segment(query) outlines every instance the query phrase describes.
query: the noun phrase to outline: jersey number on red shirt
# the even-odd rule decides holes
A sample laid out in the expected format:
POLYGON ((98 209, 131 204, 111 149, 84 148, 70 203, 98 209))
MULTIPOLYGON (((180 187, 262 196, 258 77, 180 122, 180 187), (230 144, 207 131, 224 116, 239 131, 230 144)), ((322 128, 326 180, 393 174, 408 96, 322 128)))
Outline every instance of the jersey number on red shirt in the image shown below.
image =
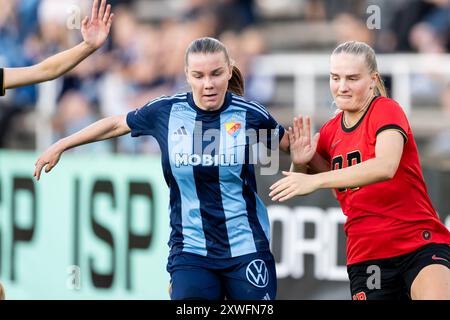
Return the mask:
MULTIPOLYGON (((350 152, 346 155, 347 161, 347 167, 361 163, 362 159, 361 154, 359 150, 358 150, 350 152)), ((334 157, 332 161, 332 166, 333 170, 335 170, 342 169, 344 160, 342 155, 337 155, 339 156, 334 157)), ((344 192, 348 191, 348 188, 341 188, 337 190, 340 192, 344 192)), ((352 187, 351 190, 355 190, 359 189, 359 187, 352 187)))

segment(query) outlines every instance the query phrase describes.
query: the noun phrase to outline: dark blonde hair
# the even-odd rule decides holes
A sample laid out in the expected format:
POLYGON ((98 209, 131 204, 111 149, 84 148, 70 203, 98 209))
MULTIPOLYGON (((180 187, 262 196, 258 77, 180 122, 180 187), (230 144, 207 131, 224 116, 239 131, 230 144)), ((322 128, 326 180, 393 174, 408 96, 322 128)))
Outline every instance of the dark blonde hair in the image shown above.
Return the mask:
MULTIPOLYGON (((185 56, 185 65, 188 66, 188 59, 190 54, 195 53, 210 53, 223 52, 225 57, 228 65, 231 65, 231 60, 229 56, 228 51, 224 44, 218 40, 210 37, 204 37, 195 40, 191 42, 186 51, 185 56)), ((240 70, 234 65, 232 65, 232 76, 228 83, 228 90, 238 95, 243 96, 244 94, 244 79, 240 70)))
POLYGON ((387 91, 383 82, 379 74, 377 65, 376 56, 374 50, 370 46, 363 42, 353 41, 349 41, 339 45, 339 46, 335 48, 332 54, 333 55, 344 53, 356 55, 363 55, 365 59, 366 65, 368 66, 370 73, 375 72, 377 77, 376 81, 375 94, 381 96, 388 97, 387 91))

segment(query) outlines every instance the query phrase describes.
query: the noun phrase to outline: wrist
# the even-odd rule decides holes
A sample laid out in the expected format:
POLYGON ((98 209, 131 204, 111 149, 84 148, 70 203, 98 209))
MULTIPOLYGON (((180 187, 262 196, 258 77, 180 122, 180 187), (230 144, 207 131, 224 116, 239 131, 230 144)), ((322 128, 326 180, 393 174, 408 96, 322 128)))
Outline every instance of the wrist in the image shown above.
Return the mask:
POLYGON ((90 44, 84 40, 83 39, 82 45, 84 49, 88 54, 88 55, 92 53, 98 49, 98 48, 91 44, 90 44))
POLYGON ((66 150, 68 149, 68 147, 67 138, 61 138, 63 139, 58 140, 54 146, 57 152, 62 153, 66 150))
POLYGON ((321 189, 326 188, 326 184, 325 177, 326 172, 322 173, 311 175, 315 178, 314 181, 317 188, 317 189, 321 189))

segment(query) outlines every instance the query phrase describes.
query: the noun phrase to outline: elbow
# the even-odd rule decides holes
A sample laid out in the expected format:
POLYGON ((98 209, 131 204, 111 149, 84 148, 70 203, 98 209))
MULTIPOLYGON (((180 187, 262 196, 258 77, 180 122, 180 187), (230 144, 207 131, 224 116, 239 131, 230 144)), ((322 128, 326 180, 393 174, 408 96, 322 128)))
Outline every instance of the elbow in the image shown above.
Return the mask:
POLYGON ((57 71, 55 67, 44 61, 44 62, 41 63, 37 65, 37 73, 41 79, 39 80, 44 81, 48 81, 56 79, 58 76, 58 69, 57 71))
POLYGON ((398 168, 398 164, 392 163, 385 163, 382 167, 381 174, 380 174, 382 182, 383 181, 389 180, 393 178, 394 178, 398 168))
POLYGON ((126 115, 120 115, 118 116, 114 116, 112 117, 114 125, 112 126, 114 126, 112 131, 114 132, 114 136, 120 136, 128 133, 131 131, 128 126, 126 122, 126 115))

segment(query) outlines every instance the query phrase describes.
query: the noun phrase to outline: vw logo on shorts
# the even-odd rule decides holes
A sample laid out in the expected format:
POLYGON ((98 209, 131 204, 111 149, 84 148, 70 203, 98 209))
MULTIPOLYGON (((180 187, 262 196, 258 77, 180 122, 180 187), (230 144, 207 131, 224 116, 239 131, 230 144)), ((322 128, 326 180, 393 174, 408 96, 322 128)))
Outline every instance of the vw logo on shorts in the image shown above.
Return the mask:
POLYGON ((266 287, 269 281, 269 279, 268 270, 264 261, 260 259, 256 259, 252 261, 251 261, 247 267, 246 272, 246 276, 248 281, 255 286, 261 288, 266 287))

